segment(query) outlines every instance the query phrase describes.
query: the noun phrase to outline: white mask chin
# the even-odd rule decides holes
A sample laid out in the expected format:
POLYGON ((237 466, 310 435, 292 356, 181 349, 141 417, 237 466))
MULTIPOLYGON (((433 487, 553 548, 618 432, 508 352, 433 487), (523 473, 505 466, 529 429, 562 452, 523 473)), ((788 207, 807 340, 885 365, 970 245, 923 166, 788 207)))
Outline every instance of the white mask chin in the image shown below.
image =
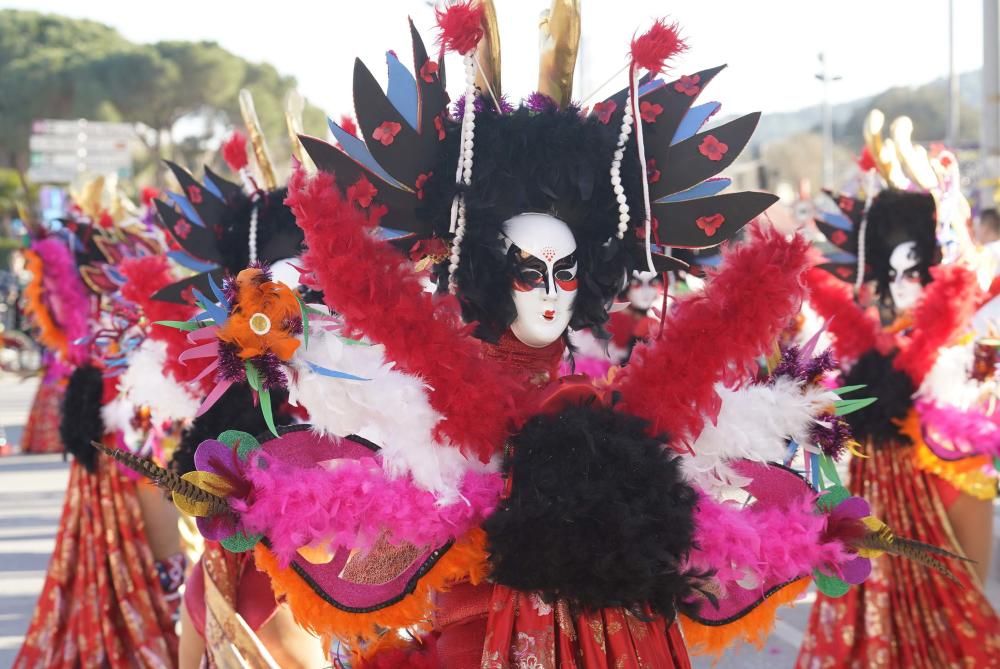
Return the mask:
POLYGON ((513 245, 520 251, 515 259, 517 266, 512 295, 517 314, 511 326, 512 333, 523 343, 534 348, 542 348, 558 340, 566 331, 570 322, 577 293, 577 263, 573 256, 576 249, 575 239, 567 223, 546 214, 527 213, 513 217, 504 223, 504 233, 507 250, 513 245))
POLYGON ((662 296, 662 280, 660 275, 654 272, 644 271, 633 271, 626 297, 632 308, 638 311, 648 311, 662 296))
POLYGON ((890 293, 897 311, 907 311, 917 303, 922 295, 924 289, 919 274, 915 268, 919 264, 916 243, 911 240, 897 245, 893 250, 889 259, 890 271, 890 281, 889 285, 890 293))

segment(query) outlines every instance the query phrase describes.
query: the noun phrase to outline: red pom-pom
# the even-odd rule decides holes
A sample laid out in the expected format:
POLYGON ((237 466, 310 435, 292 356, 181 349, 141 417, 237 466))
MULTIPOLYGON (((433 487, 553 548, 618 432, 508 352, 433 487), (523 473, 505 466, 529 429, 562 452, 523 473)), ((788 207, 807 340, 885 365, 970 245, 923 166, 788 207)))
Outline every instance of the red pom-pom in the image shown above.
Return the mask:
POLYGON ((345 114, 340 117, 339 126, 346 132, 356 137, 358 136, 358 128, 353 118, 349 115, 345 114))
POLYGON ((654 73, 660 73, 669 59, 685 51, 687 46, 680 36, 677 24, 667 24, 664 19, 658 19, 645 34, 633 39, 631 46, 631 56, 634 65, 654 73))
POLYGON ((238 172, 247 166, 248 160, 246 146, 246 136, 237 130, 226 140, 222 147, 222 155, 225 161, 234 172, 238 172))
POLYGON ((484 32, 482 23, 483 17, 483 8, 472 0, 468 0, 450 6, 443 10, 436 10, 437 23, 440 32, 439 43, 443 50, 450 50, 463 55, 475 49, 484 32))
POLYGON ((872 154, 868 147, 866 145, 862 150, 862 151, 857 161, 857 165, 862 172, 867 172, 876 168, 876 164, 872 154))
POLYGON ((145 207, 149 207, 152 203, 159 195, 159 189, 152 186, 147 186, 142 188, 141 193, 141 201, 145 207))

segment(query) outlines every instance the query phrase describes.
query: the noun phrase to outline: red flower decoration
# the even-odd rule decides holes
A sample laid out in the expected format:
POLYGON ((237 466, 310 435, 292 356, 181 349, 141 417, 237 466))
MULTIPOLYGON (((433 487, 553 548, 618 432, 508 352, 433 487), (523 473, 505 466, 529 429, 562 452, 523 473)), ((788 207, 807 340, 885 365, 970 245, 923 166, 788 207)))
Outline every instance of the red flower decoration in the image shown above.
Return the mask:
POLYGON ((699 146, 699 152, 710 160, 715 161, 720 161, 728 151, 728 145, 720 141, 713 135, 707 135, 699 146))
POLYGON ((389 146, 393 143, 396 136, 401 130, 401 124, 390 121, 385 121, 373 131, 373 138, 381 143, 385 146, 389 146))
POLYGON ((363 208, 367 208, 371 205, 373 198, 377 195, 378 191, 368 180, 363 174, 357 182, 347 189, 347 195, 349 200, 363 208))
POLYGON ((421 79, 428 83, 432 83, 438 75, 439 65, 428 58, 419 70, 419 75, 421 79))
POLYGON ((422 200, 424 195, 423 188, 426 182, 433 174, 433 172, 419 174, 415 181, 416 194, 418 200, 422 200))
POLYGON ((655 159, 649 158, 646 162, 646 169, 647 181, 650 183, 657 183, 660 179, 661 173, 657 168, 655 159))
POLYGON ((143 204, 148 207, 152 204, 153 200, 159 196, 159 191, 157 188, 150 186, 144 186, 141 191, 141 200, 143 204))
POLYGON ((725 217, 721 214, 718 213, 708 216, 699 217, 696 221, 697 227, 703 231, 709 237, 713 236, 721 225, 725 222, 725 217))
POLYGON ((848 267, 844 266, 836 267, 835 273, 842 278, 845 279, 849 278, 851 271, 848 267))
POLYGON ((186 240, 191 231, 192 228, 185 218, 180 218, 174 226, 173 230, 175 235, 181 239, 186 240))
POLYGON ((187 187, 187 193, 189 201, 193 204, 200 204, 203 200, 201 188, 196 185, 192 184, 187 187))
POLYGON ((640 102, 640 115, 643 121, 649 123, 655 123, 657 118, 663 111, 662 105, 651 103, 647 101, 640 102))
POLYGON ((692 97, 696 95, 700 92, 700 75, 697 74, 693 75, 684 75, 673 85, 676 91, 692 97))
POLYGON ((595 104, 592 112, 599 120, 603 124, 608 124, 612 116, 617 108, 617 104, 612 100, 606 100, 606 101, 595 104))
POLYGON ((831 234, 830 239, 831 242, 841 247, 847 240, 847 236, 845 232, 841 230, 836 230, 831 234))
POLYGON ((845 196, 839 198, 838 202, 838 206, 842 211, 846 212, 850 212, 854 210, 855 201, 851 198, 845 196))
POLYGON ((442 116, 440 114, 434 118, 434 124, 438 134, 439 141, 443 141, 445 139, 446 133, 442 116))

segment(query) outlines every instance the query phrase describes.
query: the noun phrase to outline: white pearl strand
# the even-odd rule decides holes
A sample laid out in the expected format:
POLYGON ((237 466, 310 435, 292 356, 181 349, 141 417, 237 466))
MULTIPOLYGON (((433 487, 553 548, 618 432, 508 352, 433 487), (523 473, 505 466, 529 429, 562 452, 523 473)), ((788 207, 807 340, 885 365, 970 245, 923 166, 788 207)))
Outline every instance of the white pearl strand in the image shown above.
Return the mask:
MULTIPOLYGON (((466 87, 464 97, 464 110, 462 124, 460 153, 456 173, 456 184, 471 185, 474 148, 475 111, 474 107, 476 90, 475 86, 476 70, 474 51, 470 51, 463 56, 466 78, 466 87)), ((449 278, 449 290, 453 295, 457 290, 457 280, 455 276, 460 263, 461 248, 466 226, 466 213, 463 195, 456 195, 452 203, 450 231, 454 235, 450 251, 449 278)))
POLYGON ((251 264, 257 262, 257 232, 258 224, 257 189, 251 176, 248 167, 244 166, 239 171, 244 192, 253 200, 253 206, 251 214, 248 243, 248 257, 251 264))
POLYGON ((619 136, 610 170, 611 182, 618 203, 619 217, 618 231, 616 235, 618 239, 623 239, 625 233, 628 229, 630 220, 628 204, 621 178, 621 164, 624 156, 625 146, 632 131, 634 118, 631 101, 632 101, 631 88, 626 99, 624 113, 619 136))

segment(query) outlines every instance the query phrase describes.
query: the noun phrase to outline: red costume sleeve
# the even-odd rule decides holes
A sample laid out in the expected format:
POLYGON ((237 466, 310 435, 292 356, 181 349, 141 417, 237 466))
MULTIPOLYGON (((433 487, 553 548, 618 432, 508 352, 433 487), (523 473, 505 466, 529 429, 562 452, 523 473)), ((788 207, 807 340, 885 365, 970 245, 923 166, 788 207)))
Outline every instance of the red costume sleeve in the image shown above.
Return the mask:
POLYGON ((310 178, 298 170, 290 179, 287 203, 304 232, 308 249, 302 258, 323 293, 329 306, 341 314, 352 329, 386 347, 386 357, 404 371, 424 379, 430 388, 430 404, 446 418, 437 425, 437 434, 486 461, 503 446, 517 412, 514 401, 521 385, 499 363, 481 358, 479 342, 471 336, 471 329, 462 323, 455 298, 436 299, 427 293, 405 258, 371 233, 383 213, 374 207, 363 208, 345 198, 330 174, 320 173, 310 178))
POLYGON ((914 312, 914 333, 904 345, 893 363, 896 368, 907 373, 917 387, 936 362, 939 349, 949 344, 970 321, 980 297, 980 292, 975 274, 962 266, 950 265, 931 268, 933 280, 927 287, 914 312))
POLYGON ((653 434, 666 434, 681 442, 693 439, 701 432, 705 419, 714 420, 722 402, 714 386, 719 380, 730 384, 755 372, 756 357, 771 348, 788 322, 800 309, 804 294, 802 275, 808 265, 808 243, 797 235, 788 240, 776 231, 754 225, 749 228, 749 241, 725 250, 722 269, 709 280, 703 292, 683 299, 667 314, 663 332, 659 339, 637 346, 629 364, 618 377, 622 410, 649 420, 653 434))
POLYGON ((821 318, 827 322, 829 331, 834 340, 834 348, 838 357, 845 361, 853 361, 878 344, 880 329, 879 321, 863 309, 855 301, 849 285, 818 268, 812 268, 805 275, 807 285, 809 289, 809 302, 821 318))

